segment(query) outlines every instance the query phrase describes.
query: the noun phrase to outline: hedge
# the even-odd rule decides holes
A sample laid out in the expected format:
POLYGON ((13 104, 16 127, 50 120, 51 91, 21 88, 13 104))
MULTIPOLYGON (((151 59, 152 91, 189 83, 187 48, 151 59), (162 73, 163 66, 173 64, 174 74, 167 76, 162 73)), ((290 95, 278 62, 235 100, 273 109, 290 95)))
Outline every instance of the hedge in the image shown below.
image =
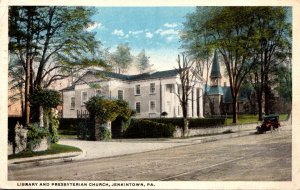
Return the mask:
POLYGON ((176 128, 174 125, 170 124, 165 124, 154 122, 149 120, 133 119, 132 120, 129 126, 125 132, 124 135, 124 137, 129 138, 153 138, 168 137, 172 137, 174 132, 176 128))
POLYGON ((220 126, 225 124, 226 119, 224 118, 195 118, 193 119, 189 119, 189 127, 190 129, 197 128, 204 128, 215 127, 220 126))
MULTIPOLYGON (((204 128, 217 126, 224 125, 226 119, 224 118, 189 118, 189 127, 190 129, 197 128, 204 128)), ((148 118, 143 120, 149 120, 154 122, 166 124, 170 124, 183 128, 184 122, 183 123, 183 118, 148 118)))
POLYGON ((78 124, 84 121, 84 119, 80 118, 60 118, 59 121, 59 129, 61 130, 65 130, 76 131, 77 129, 78 124))
POLYGON ((184 118, 146 118, 143 120, 148 120, 159 123, 167 124, 171 124, 175 126, 182 127, 183 127, 184 124, 183 119, 184 118))

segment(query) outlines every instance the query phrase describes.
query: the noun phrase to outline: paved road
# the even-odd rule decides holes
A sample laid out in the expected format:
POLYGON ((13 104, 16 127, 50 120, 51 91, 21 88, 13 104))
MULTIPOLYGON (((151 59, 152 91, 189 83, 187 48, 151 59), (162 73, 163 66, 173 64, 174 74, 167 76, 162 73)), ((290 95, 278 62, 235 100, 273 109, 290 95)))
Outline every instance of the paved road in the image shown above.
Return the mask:
POLYGON ((247 136, 213 142, 185 146, 156 151, 123 156, 110 158, 104 158, 91 161, 86 161, 65 163, 58 165, 38 167, 14 170, 9 170, 8 175, 9 180, 88 180, 99 181, 105 180, 110 181, 114 180, 127 181, 127 180, 150 181, 162 180, 169 181, 194 181, 229 180, 248 181, 252 180, 259 181, 289 181, 292 179, 291 172, 291 148, 292 146, 291 141, 292 137, 291 130, 284 130, 279 133, 247 136))

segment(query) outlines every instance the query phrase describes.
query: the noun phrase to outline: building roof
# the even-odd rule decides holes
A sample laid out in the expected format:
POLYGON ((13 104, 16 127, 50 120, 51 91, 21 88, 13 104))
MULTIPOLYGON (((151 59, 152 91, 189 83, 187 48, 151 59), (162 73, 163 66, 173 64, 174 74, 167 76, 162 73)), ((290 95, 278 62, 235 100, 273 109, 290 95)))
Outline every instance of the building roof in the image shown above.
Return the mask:
POLYGON ((206 91, 208 94, 209 95, 223 95, 224 93, 222 92, 224 92, 222 87, 218 86, 207 86, 206 91))
MULTIPOLYGON (((224 104, 225 103, 232 103, 232 98, 230 86, 222 86, 224 87, 218 86, 207 86, 206 89, 207 94, 210 95, 223 95, 224 104)), ((248 89, 243 89, 243 88, 240 90, 239 97, 238 101, 240 102, 247 101, 247 95, 250 93, 252 93, 252 91, 248 89)))
MULTIPOLYGON (((127 75, 121 74, 105 71, 88 71, 79 79, 74 83, 76 83, 81 80, 84 76, 86 76, 90 74, 95 74, 96 72, 108 78, 113 78, 128 81, 149 80, 148 79, 164 78, 173 77, 174 77, 178 74, 175 68, 174 70, 159 71, 152 73, 144 73, 136 75, 127 75)), ((102 79, 98 79, 98 81, 103 79, 101 78, 102 79)), ((96 82, 95 80, 94 82, 96 82)), ((95 78, 96 80, 96 77, 95 78)))
POLYGON ((61 91, 71 91, 75 89, 75 86, 73 85, 71 86, 69 86, 60 90, 61 91))
POLYGON ((216 50, 215 49, 214 55, 212 67, 211 71, 210 78, 221 78, 222 76, 221 77, 220 67, 218 59, 218 55, 216 50))

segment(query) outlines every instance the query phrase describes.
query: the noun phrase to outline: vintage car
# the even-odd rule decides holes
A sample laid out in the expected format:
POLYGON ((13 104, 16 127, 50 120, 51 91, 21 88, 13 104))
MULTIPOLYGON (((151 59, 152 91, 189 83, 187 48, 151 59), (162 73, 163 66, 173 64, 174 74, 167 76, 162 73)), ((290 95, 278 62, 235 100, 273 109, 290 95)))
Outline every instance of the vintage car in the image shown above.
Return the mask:
POLYGON ((256 127, 257 131, 257 133, 266 133, 266 131, 271 131, 279 129, 280 126, 281 128, 279 121, 279 115, 268 115, 263 117, 263 121, 261 125, 256 127))

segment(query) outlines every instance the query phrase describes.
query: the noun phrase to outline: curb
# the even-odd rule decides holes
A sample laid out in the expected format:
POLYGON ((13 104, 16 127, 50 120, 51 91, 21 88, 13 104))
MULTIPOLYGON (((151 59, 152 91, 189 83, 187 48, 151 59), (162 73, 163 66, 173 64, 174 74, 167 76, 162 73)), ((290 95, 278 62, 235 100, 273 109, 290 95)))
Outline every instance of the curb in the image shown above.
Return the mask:
POLYGON ((18 169, 30 167, 34 166, 49 165, 56 163, 68 162, 72 162, 74 158, 82 154, 82 152, 72 152, 70 153, 65 153, 58 155, 51 155, 43 158, 37 157, 30 159, 29 158, 25 160, 23 159, 13 159, 8 161, 12 163, 9 163, 8 165, 8 169, 18 169))
MULTIPOLYGON (((8 164, 8 169, 14 170, 15 169, 20 169, 37 166, 43 166, 67 162, 76 162, 87 161, 106 158, 112 157, 116 157, 121 156, 128 155, 130 154, 123 154, 112 156, 101 157, 95 158, 89 158, 85 159, 79 157, 84 153, 82 152, 74 152, 70 153, 65 153, 58 155, 49 156, 42 158, 28 158, 27 160, 21 159, 17 159, 9 160, 12 162, 8 164)), ((189 140, 188 144, 184 144, 160 149, 141 152, 137 152, 140 153, 149 152, 167 149, 178 147, 204 143, 233 138, 251 135, 255 133, 252 131, 250 132, 233 133, 224 135, 212 136, 204 138, 190 139, 189 140)), ((132 154, 138 154, 136 153, 129 153, 132 154)))

